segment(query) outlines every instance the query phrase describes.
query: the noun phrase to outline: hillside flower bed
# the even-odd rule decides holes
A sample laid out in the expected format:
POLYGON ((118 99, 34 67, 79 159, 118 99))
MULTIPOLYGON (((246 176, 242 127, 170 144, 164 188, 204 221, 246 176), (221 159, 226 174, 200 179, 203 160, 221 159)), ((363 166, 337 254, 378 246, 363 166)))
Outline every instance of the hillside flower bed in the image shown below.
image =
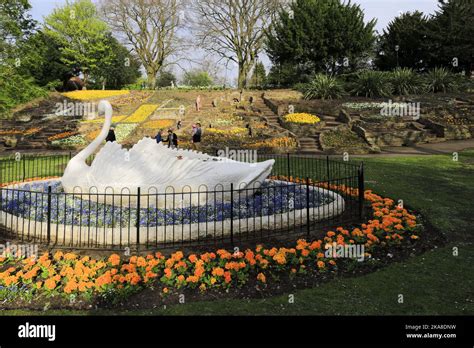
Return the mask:
MULTIPOLYGON (((104 123, 105 119, 102 117, 103 118, 98 118, 89 120, 85 120, 81 122, 84 123, 88 124, 90 123, 94 124, 98 123, 100 124, 104 123)), ((125 115, 119 115, 117 116, 113 116, 112 119, 112 123, 118 123, 122 121, 129 116, 125 115)))
POLYGON ((126 140, 128 138, 138 125, 137 123, 121 123, 123 124, 118 124, 115 128, 116 141, 119 142, 126 140))
POLYGON ((272 150, 285 152, 288 149, 292 149, 296 148, 297 144, 295 139, 291 137, 277 137, 275 138, 267 139, 248 144, 244 146, 250 149, 265 150, 272 150))
POLYGON ((37 133, 43 129, 39 127, 34 127, 24 130, 11 129, 9 130, 0 130, 0 135, 32 135, 37 133))
POLYGON ((207 128, 206 131, 206 132, 220 135, 240 135, 248 133, 248 129, 240 127, 234 127, 236 128, 226 129, 207 128))
POLYGON ((126 106, 134 104, 141 104, 147 101, 153 93, 154 92, 148 91, 130 91, 130 93, 116 98, 111 102, 113 106, 121 107, 122 106, 126 106))
POLYGON ((53 140, 51 143, 56 146, 64 146, 69 147, 67 146, 73 147, 82 145, 86 145, 86 141, 82 135, 76 135, 57 140, 53 140))
POLYGON ((284 116, 284 120, 287 122, 293 123, 308 124, 315 124, 321 121, 320 118, 314 115, 306 113, 293 113, 284 116))
POLYGON ((80 90, 82 91, 77 91, 62 93, 62 95, 68 98, 78 100, 90 100, 107 98, 116 96, 125 95, 131 92, 127 90, 80 90))
MULTIPOLYGON (((348 229, 338 227, 332 231, 328 231, 322 239, 307 241, 300 238, 293 247, 267 248, 259 244, 255 248, 232 252, 222 249, 216 251, 197 254, 177 251, 167 257, 158 252, 144 256, 133 256, 124 260, 118 253, 99 259, 58 251, 53 254, 45 253, 38 258, 14 258, 10 256, 0 258, 0 285, 7 289, 23 289, 30 296, 62 296, 71 300, 80 296, 87 300, 99 295, 114 299, 118 299, 148 286, 160 289, 162 296, 167 296, 171 291, 184 288, 197 289, 202 292, 212 289, 224 289, 242 287, 250 281, 255 282, 263 289, 267 283, 277 281, 284 274, 294 277, 312 273, 336 272, 341 262, 347 261, 330 253, 326 253, 326 245, 343 245, 360 244, 365 246, 364 257, 369 258, 375 250, 392 246, 410 246, 417 241, 421 226, 417 224, 416 217, 390 199, 379 196, 370 191, 365 191, 364 195, 372 210, 371 219, 359 227, 348 229)), ((323 183, 319 185, 354 195, 358 194, 357 189, 344 186, 327 185, 323 183)))
POLYGON ((405 103, 398 103, 394 102, 390 103, 384 102, 354 102, 356 103, 348 102, 350 103, 346 103, 342 104, 342 106, 348 108, 356 110, 375 109, 382 109, 389 106, 393 108, 398 108, 403 107, 407 104, 405 103))
POLYGON ((53 141, 67 138, 79 134, 75 131, 66 131, 68 132, 63 132, 53 135, 49 137, 48 136, 48 141, 53 141))
POLYGON ((122 122, 129 123, 140 123, 146 120, 159 106, 160 105, 152 104, 144 104, 139 107, 133 114, 123 120, 122 122))
POLYGON ((175 120, 169 119, 161 119, 157 120, 153 120, 147 121, 143 124, 142 123, 141 128, 150 129, 164 129, 172 127, 176 122, 175 120))

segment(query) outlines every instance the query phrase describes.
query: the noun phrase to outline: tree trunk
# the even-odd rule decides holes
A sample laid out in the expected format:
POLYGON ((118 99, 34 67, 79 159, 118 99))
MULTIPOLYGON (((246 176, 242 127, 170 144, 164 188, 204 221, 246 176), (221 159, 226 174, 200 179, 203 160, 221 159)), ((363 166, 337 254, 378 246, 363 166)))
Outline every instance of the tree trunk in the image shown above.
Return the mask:
POLYGON ((246 64, 242 62, 239 62, 238 79, 238 87, 239 89, 246 88, 247 86, 247 80, 248 68, 246 64))
POLYGON ((156 86, 156 79, 157 71, 152 70, 148 70, 147 73, 147 80, 148 88, 154 90, 156 86))

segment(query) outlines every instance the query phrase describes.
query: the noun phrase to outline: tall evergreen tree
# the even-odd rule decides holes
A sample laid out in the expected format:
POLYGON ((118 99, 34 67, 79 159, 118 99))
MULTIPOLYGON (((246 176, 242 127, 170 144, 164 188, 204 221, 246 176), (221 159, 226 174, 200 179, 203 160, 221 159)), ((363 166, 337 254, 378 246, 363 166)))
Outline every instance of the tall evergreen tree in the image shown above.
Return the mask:
POLYGON ((472 0, 439 0, 439 8, 434 17, 430 22, 428 28, 429 41, 433 44, 428 49, 428 63, 431 67, 440 66, 444 66, 449 67, 455 71, 465 71, 468 76, 474 69, 474 6, 472 0))
POLYGON ((267 34, 267 52, 274 65, 281 66, 293 65, 298 75, 305 74, 311 75, 317 72, 324 72, 334 74, 353 68, 366 53, 372 49, 375 41, 374 28, 376 21, 372 20, 367 23, 364 22, 364 14, 359 5, 341 2, 340 0, 296 0, 286 8, 280 11, 279 17, 273 24, 267 34))
POLYGON ((425 16, 422 12, 416 11, 412 13, 408 12, 401 15, 392 20, 384 31, 380 39, 376 54, 375 65, 382 70, 391 70, 397 67, 406 67, 421 71, 426 68, 429 47, 430 43, 428 39, 428 26, 429 18, 425 16))

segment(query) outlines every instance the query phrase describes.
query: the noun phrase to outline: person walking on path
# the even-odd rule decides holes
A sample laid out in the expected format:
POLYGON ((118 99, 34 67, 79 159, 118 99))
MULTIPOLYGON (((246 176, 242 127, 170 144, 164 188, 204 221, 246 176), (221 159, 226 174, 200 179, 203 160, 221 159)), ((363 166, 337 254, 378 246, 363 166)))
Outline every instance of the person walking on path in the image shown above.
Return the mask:
POLYGON ((200 149, 202 134, 201 124, 199 123, 195 124, 197 125, 193 125, 192 136, 192 146, 193 150, 197 151, 200 150, 200 149))
POLYGON ((159 129, 158 132, 155 137, 156 142, 159 143, 163 141, 162 136, 162 129, 159 129))
POLYGON ((195 102, 196 111, 199 112, 201 108, 202 104, 201 103, 201 97, 202 96, 198 95, 195 102))
POLYGON ((168 139, 167 137, 168 147, 171 148, 178 148, 178 140, 177 135, 172 131, 174 130, 170 129, 168 131, 168 139))

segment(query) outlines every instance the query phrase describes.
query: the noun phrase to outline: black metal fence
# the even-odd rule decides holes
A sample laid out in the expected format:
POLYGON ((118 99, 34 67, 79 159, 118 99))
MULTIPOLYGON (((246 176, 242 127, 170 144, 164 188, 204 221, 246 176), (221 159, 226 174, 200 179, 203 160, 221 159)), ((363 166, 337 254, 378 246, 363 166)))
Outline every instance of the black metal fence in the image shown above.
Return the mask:
POLYGON ((5 234, 14 238, 64 247, 113 249, 126 247, 148 249, 216 244, 236 246, 271 239, 310 237, 326 228, 359 221, 363 217, 364 165, 323 157, 307 157, 288 154, 258 156, 258 161, 275 159, 271 180, 244 188, 240 187, 218 185, 212 188, 201 186, 196 189, 168 187, 163 193, 154 188, 125 188, 119 193, 107 189, 103 192, 92 189, 88 192, 64 193, 58 180, 35 180, 28 183, 28 179, 61 176, 72 154, 47 156, 25 155, 0 159, 0 223, 5 234), (342 187, 358 189, 358 194, 338 189, 342 187))

